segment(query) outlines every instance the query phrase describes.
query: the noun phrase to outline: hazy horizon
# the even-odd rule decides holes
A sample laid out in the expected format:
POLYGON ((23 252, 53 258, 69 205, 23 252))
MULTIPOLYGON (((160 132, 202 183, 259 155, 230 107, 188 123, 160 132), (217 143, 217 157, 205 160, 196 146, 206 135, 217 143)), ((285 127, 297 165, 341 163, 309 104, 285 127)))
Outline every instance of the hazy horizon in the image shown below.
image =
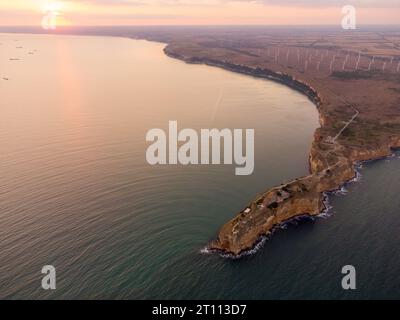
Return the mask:
POLYGON ((358 24, 363 25, 400 25, 400 0, 355 0, 351 1, 333 0, 326 1, 318 0, 253 0, 154 0, 87 0, 83 1, 69 0, 13 0, 0 3, 0 26, 40 26, 44 15, 52 12, 56 17, 56 26, 178 26, 253 25, 302 26, 335 25, 339 24, 343 16, 341 9, 344 5, 350 4, 356 8, 358 24))

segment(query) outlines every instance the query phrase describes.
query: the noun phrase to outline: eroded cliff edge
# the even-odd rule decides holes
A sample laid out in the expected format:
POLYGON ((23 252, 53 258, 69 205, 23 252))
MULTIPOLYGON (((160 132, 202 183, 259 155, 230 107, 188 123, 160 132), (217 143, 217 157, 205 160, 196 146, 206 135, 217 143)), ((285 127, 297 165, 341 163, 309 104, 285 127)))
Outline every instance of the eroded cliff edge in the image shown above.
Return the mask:
POLYGON ((280 82, 305 94, 318 108, 321 127, 316 130, 309 157, 310 174, 273 188, 260 195, 220 229, 217 239, 208 244, 208 249, 231 254, 236 256, 254 247, 262 236, 267 235, 277 226, 298 216, 315 216, 325 210, 324 198, 326 192, 338 189, 343 184, 355 177, 355 166, 358 162, 390 156, 393 148, 400 148, 400 120, 398 116, 399 102, 395 94, 382 99, 379 111, 373 108, 379 89, 391 90, 398 94, 400 79, 397 75, 384 76, 378 73, 357 73, 348 75, 332 74, 318 78, 312 74, 306 74, 269 62, 259 63, 256 57, 243 57, 239 52, 235 55, 229 54, 230 60, 221 59, 221 52, 216 57, 199 49, 186 50, 169 44, 165 49, 165 54, 189 63, 200 63, 219 67, 232 71, 269 79, 280 82), (347 93, 350 85, 356 89, 352 94, 347 93), (392 107, 396 107, 396 113, 391 112, 392 107))

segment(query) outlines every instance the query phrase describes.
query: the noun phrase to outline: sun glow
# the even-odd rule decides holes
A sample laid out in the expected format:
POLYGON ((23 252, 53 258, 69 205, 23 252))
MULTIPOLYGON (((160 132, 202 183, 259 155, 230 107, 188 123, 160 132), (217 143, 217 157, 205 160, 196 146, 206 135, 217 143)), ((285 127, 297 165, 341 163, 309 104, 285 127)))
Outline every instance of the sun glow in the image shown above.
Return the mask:
MULTIPOLYGON (((83 26, 106 25, 213 25, 253 24, 258 25, 266 24, 281 25, 339 24, 342 18, 340 6, 334 8, 331 1, 315 0, 281 1, 241 0, 203 0, 79 0, 0 0, 0 25, 38 25, 43 18, 42 27, 47 29, 69 25, 83 26), (306 5, 310 1, 318 5, 314 6, 306 5)), ((369 3, 373 2, 375 6, 361 5, 362 0, 357 0, 360 5, 357 9, 359 24, 399 24, 400 7, 393 5, 397 0, 363 1, 369 3)))

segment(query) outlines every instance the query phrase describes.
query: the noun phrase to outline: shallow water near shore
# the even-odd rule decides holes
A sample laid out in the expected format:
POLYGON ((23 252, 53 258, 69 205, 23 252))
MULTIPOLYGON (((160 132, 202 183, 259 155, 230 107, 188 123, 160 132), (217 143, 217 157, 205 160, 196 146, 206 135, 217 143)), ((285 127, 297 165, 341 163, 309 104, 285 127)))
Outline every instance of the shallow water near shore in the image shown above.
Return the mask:
POLYGON ((397 297, 400 286, 396 271, 400 264, 400 256, 397 249, 400 223, 398 217, 400 181, 400 160, 396 157, 363 165, 361 181, 347 186, 348 194, 331 196, 332 214, 329 218, 303 221, 275 233, 256 254, 238 260, 224 259, 217 255, 200 254, 201 249, 216 236, 218 229, 258 194, 273 186, 308 173, 308 154, 318 118, 315 106, 299 93, 276 83, 245 76, 206 66, 190 65, 164 56, 163 44, 127 39, 98 37, 15 35, 1 34, 0 62, 0 87, 1 107, 0 128, 1 162, 0 209, 0 298, 22 298, 200 299, 311 298, 368 298, 397 297), (177 166, 151 167, 145 162, 146 132, 153 128, 167 129, 168 120, 177 120, 179 128, 254 128, 256 132, 255 174, 247 177, 234 176, 234 166, 177 166), (340 286, 342 265, 353 264, 358 272, 358 290, 346 293, 340 286), (53 264, 57 270, 57 290, 50 292, 40 289, 42 265, 53 264))

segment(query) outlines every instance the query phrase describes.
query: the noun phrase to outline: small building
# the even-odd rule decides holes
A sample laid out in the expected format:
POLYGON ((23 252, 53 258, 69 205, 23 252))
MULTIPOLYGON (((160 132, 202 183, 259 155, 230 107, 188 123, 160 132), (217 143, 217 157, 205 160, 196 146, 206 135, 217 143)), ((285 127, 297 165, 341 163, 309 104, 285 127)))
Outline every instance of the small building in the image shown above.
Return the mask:
POLYGON ((334 143, 335 142, 333 137, 329 136, 326 138, 326 142, 329 143, 334 143))

